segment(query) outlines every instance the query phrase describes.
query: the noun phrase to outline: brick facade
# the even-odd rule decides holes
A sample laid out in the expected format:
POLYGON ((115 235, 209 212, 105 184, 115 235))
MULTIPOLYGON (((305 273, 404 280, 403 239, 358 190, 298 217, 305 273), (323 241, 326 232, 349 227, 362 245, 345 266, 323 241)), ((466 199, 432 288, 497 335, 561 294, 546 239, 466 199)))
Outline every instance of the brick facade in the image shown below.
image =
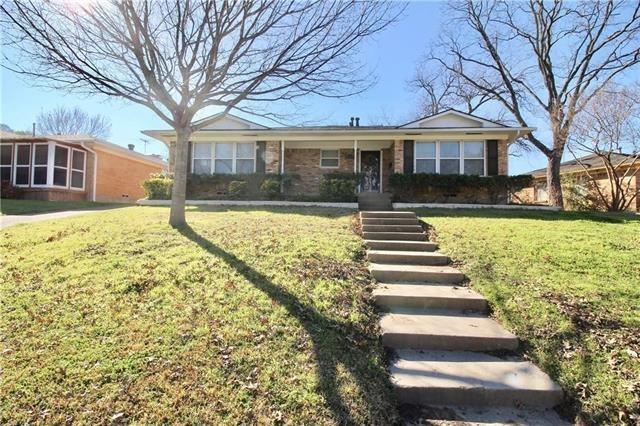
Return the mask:
POLYGON ((290 149, 285 147, 285 172, 290 172, 295 174, 299 177, 293 181, 293 185, 292 192, 299 195, 318 194, 322 176, 333 171, 344 172, 353 172, 354 162, 354 154, 353 149, 340 149, 340 156, 339 167, 335 168, 320 168, 320 149, 290 149))
POLYGON ((404 141, 399 140, 395 140, 393 144, 394 165, 393 169, 394 173, 404 173, 404 141))
MULTIPOLYGON (((151 174, 161 172, 162 167, 158 165, 154 165, 137 161, 105 151, 97 151, 98 155, 98 164, 96 188, 96 201, 107 202, 117 202, 132 203, 145 196, 142 186, 142 182, 151 174)), ((90 176, 87 172, 86 188, 91 189, 93 172, 90 176)))
POLYGON ((265 173, 280 173, 280 166, 281 150, 280 141, 266 141, 265 146, 265 173))
POLYGON ((506 140, 499 140, 497 145, 498 147, 498 175, 508 175, 508 144, 506 140))

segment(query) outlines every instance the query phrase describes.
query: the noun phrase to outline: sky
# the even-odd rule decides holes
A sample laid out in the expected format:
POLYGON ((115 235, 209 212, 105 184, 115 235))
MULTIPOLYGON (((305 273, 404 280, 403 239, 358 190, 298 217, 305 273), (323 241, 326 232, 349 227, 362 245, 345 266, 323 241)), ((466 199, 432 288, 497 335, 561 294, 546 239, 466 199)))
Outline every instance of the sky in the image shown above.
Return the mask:
MULTIPOLYGON (((303 99, 305 122, 319 124, 347 124, 350 116, 360 116, 362 126, 388 117, 398 124, 412 120, 418 110, 419 96, 409 88, 407 82, 412 76, 429 42, 437 38, 442 23, 440 19, 442 3, 434 2, 416 2, 410 4, 402 20, 362 46, 361 61, 373 68, 377 83, 365 93, 342 100, 315 97, 303 99)), ((167 155, 167 149, 161 142, 150 139, 141 133, 142 130, 169 128, 166 124, 152 112, 144 107, 117 99, 107 99, 98 96, 86 97, 63 92, 35 87, 27 80, 5 69, 1 69, 1 97, 0 122, 8 125, 15 130, 30 130, 38 113, 60 106, 79 107, 91 114, 101 113, 111 118, 112 126, 109 141, 123 146, 134 144, 139 152, 167 155)), ((528 153, 520 153, 509 158, 509 174, 518 174, 546 166, 546 158, 535 149, 528 153)), ((269 125, 263 119, 244 116, 249 119, 269 125)), ((539 127, 544 127, 544 123, 533 123, 539 127)))

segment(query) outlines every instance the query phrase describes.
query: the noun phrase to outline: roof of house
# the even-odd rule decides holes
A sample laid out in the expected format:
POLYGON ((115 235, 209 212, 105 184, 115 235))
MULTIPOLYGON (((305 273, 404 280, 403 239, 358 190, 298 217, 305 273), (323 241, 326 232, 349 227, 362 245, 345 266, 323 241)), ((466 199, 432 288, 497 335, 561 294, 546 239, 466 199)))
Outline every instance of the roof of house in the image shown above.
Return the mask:
MULTIPOLYGON (((595 154, 592 154, 561 163, 560 170, 560 174, 579 172, 584 171, 584 167, 595 170, 599 169, 604 167, 602 160, 595 154)), ((626 160, 632 159, 640 154, 612 153, 611 157, 613 164, 619 164, 626 160)), ((546 176, 547 168, 540 168, 527 173, 531 175, 535 178, 546 176)))
POLYGON ((104 140, 85 135, 26 135, 7 132, 2 132, 0 135, 0 141, 12 141, 33 143, 38 142, 54 141, 85 148, 96 149, 109 152, 140 161, 164 167, 167 165, 166 162, 156 156, 143 154, 104 140))
MULTIPOLYGON (((412 136, 428 134, 448 134, 461 132, 471 135, 486 136, 486 138, 503 138, 513 141, 519 136, 535 130, 535 128, 523 127, 511 127, 455 110, 451 109, 399 125, 374 125, 370 126, 342 125, 290 126, 268 127, 252 121, 227 113, 219 113, 195 122, 203 127, 196 134, 201 135, 226 135, 240 137, 256 137, 289 138, 293 140, 297 137, 311 134, 329 136, 336 138, 341 137, 345 139, 369 137, 375 135, 379 137, 404 139, 412 136)), ((175 132, 170 129, 165 130, 146 130, 142 132, 166 143, 171 140, 175 140, 175 132)))

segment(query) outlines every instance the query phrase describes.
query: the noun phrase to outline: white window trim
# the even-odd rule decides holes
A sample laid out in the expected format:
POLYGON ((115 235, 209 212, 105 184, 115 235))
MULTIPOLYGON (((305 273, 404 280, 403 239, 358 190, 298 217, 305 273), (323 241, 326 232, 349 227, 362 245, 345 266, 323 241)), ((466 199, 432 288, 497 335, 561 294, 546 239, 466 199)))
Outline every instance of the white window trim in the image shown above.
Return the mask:
POLYGON ((32 182, 31 172, 32 160, 32 156, 34 149, 33 144, 27 143, 17 143, 15 145, 13 161, 13 177, 12 182, 14 186, 19 187, 29 187, 32 182), (29 147, 29 164, 25 165, 17 165, 18 146, 25 146, 29 147), (17 170, 18 167, 26 167, 28 170, 29 183, 25 184, 16 184, 17 170))
POLYGON ((52 178, 52 171, 49 165, 51 161, 51 150, 49 149, 50 143, 33 143, 31 151, 31 166, 30 181, 31 187, 38 188, 48 188, 52 178), (36 165, 35 160, 36 146, 40 145, 47 146, 47 163, 43 165, 42 164, 36 165), (47 172, 47 178, 45 184, 34 184, 34 176, 36 167, 45 167, 47 172))
POLYGON ((9 146, 11 150, 10 159, 10 164, 6 165, 1 165, 0 163, 0 169, 3 168, 9 168, 10 171, 9 182, 13 183, 13 171, 14 157, 13 159, 14 151, 14 144, 10 143, 0 143, 0 147, 9 146))
POLYGON ((72 149, 71 147, 53 143, 55 144, 50 145, 50 150, 49 152, 50 156, 51 170, 51 178, 48 182, 51 188, 65 189, 69 189, 70 185, 70 156, 72 149), (56 147, 59 147, 67 149, 66 167, 58 166, 55 165, 55 151, 56 147), (54 185, 53 181, 54 173, 55 169, 66 169, 66 181, 64 186, 58 185, 54 185))
POLYGON ((236 174, 236 166, 237 160, 248 160, 253 159, 253 171, 250 173, 255 173, 257 166, 257 145, 256 141, 249 141, 245 142, 212 142, 208 143, 198 142, 193 142, 191 150, 191 166, 192 174, 195 169, 195 160, 211 160, 210 174, 215 174, 215 164, 216 160, 232 160, 232 174, 236 174), (232 144, 232 158, 217 158, 215 152, 216 144, 232 144), (238 158, 237 153, 237 145, 242 143, 243 144, 252 144, 253 148, 253 158, 245 157, 238 158), (210 145, 211 152, 210 157, 195 157, 195 148, 197 144, 210 145))
POLYGON ((69 165, 68 179, 69 185, 69 189, 76 191, 85 191, 86 174, 87 154, 85 151, 72 148, 71 151, 69 165), (84 157, 83 165, 83 169, 73 169, 73 152, 80 152, 84 157), (80 188, 72 186, 72 181, 71 177, 73 172, 82 172, 82 187, 80 188))
POLYGON ((320 149, 320 162, 319 167, 323 169, 336 169, 340 168, 340 149, 320 149), (335 166, 323 166, 322 163, 323 159, 338 160, 338 164, 335 166), (337 151, 337 157, 325 157, 324 158, 323 153, 327 151, 337 151))
POLYGON ((465 158, 464 151, 464 141, 458 140, 439 140, 435 141, 423 140, 416 140, 413 147, 414 151, 413 168, 414 174, 417 166, 417 160, 431 159, 435 159, 436 164, 435 171, 436 174, 441 174, 440 163, 441 159, 448 160, 459 160, 459 174, 464 175, 464 159, 475 160, 483 159, 483 174, 477 176, 487 176, 487 165, 486 144, 486 140, 480 140, 466 141, 467 142, 482 142, 483 146, 483 158, 475 157, 465 158), (459 157, 442 157, 441 154, 440 143, 457 142, 459 143, 459 157), (436 157, 417 157, 417 143, 435 143, 436 157))

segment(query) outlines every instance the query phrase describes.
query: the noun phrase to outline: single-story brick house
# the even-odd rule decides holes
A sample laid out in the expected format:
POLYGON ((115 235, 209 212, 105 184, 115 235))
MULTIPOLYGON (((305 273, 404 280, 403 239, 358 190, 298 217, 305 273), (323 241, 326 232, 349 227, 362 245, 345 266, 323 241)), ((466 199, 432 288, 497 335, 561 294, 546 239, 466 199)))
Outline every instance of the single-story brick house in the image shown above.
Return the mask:
MULTIPOLYGON (((600 158, 592 154, 561 163, 560 174, 564 177, 571 177, 579 184, 594 179, 606 195, 610 190, 609 180, 604 164, 600 158), (590 178, 585 171, 585 166, 589 171, 590 178)), ((535 204, 548 204, 548 197, 546 175, 548 169, 542 168, 528 172, 533 178, 533 185, 518 192, 517 196, 524 202, 535 204)), ((633 161, 637 155, 621 153, 611 153, 612 164, 617 165, 621 176, 626 174, 631 195, 640 190, 640 160, 633 161)), ((636 196, 628 209, 640 212, 640 197, 636 196)))
POLYGON ((21 198, 43 200, 82 200, 104 202, 119 202, 132 203, 145 196, 141 184, 151 173, 158 173, 166 169, 166 163, 160 158, 135 152, 132 145, 128 149, 106 141, 85 136, 71 135, 42 136, 20 135, 3 131, 0 135, 0 178, 3 185, 8 184, 16 188, 21 198))
MULTIPOLYGON (((294 190, 300 194, 316 194, 323 175, 333 171, 364 173, 360 192, 388 192, 389 176, 394 173, 415 173, 468 174, 487 176, 508 174, 508 145, 533 128, 509 127, 483 118, 453 110, 448 110, 440 113, 397 126, 361 126, 358 119, 352 119, 348 125, 298 127, 269 127, 229 114, 217 114, 202 120, 207 124, 192 136, 189 152, 189 172, 197 174, 230 173, 292 173, 298 176, 294 190)), ((173 130, 148 130, 142 132, 171 146, 177 138, 173 130)))

